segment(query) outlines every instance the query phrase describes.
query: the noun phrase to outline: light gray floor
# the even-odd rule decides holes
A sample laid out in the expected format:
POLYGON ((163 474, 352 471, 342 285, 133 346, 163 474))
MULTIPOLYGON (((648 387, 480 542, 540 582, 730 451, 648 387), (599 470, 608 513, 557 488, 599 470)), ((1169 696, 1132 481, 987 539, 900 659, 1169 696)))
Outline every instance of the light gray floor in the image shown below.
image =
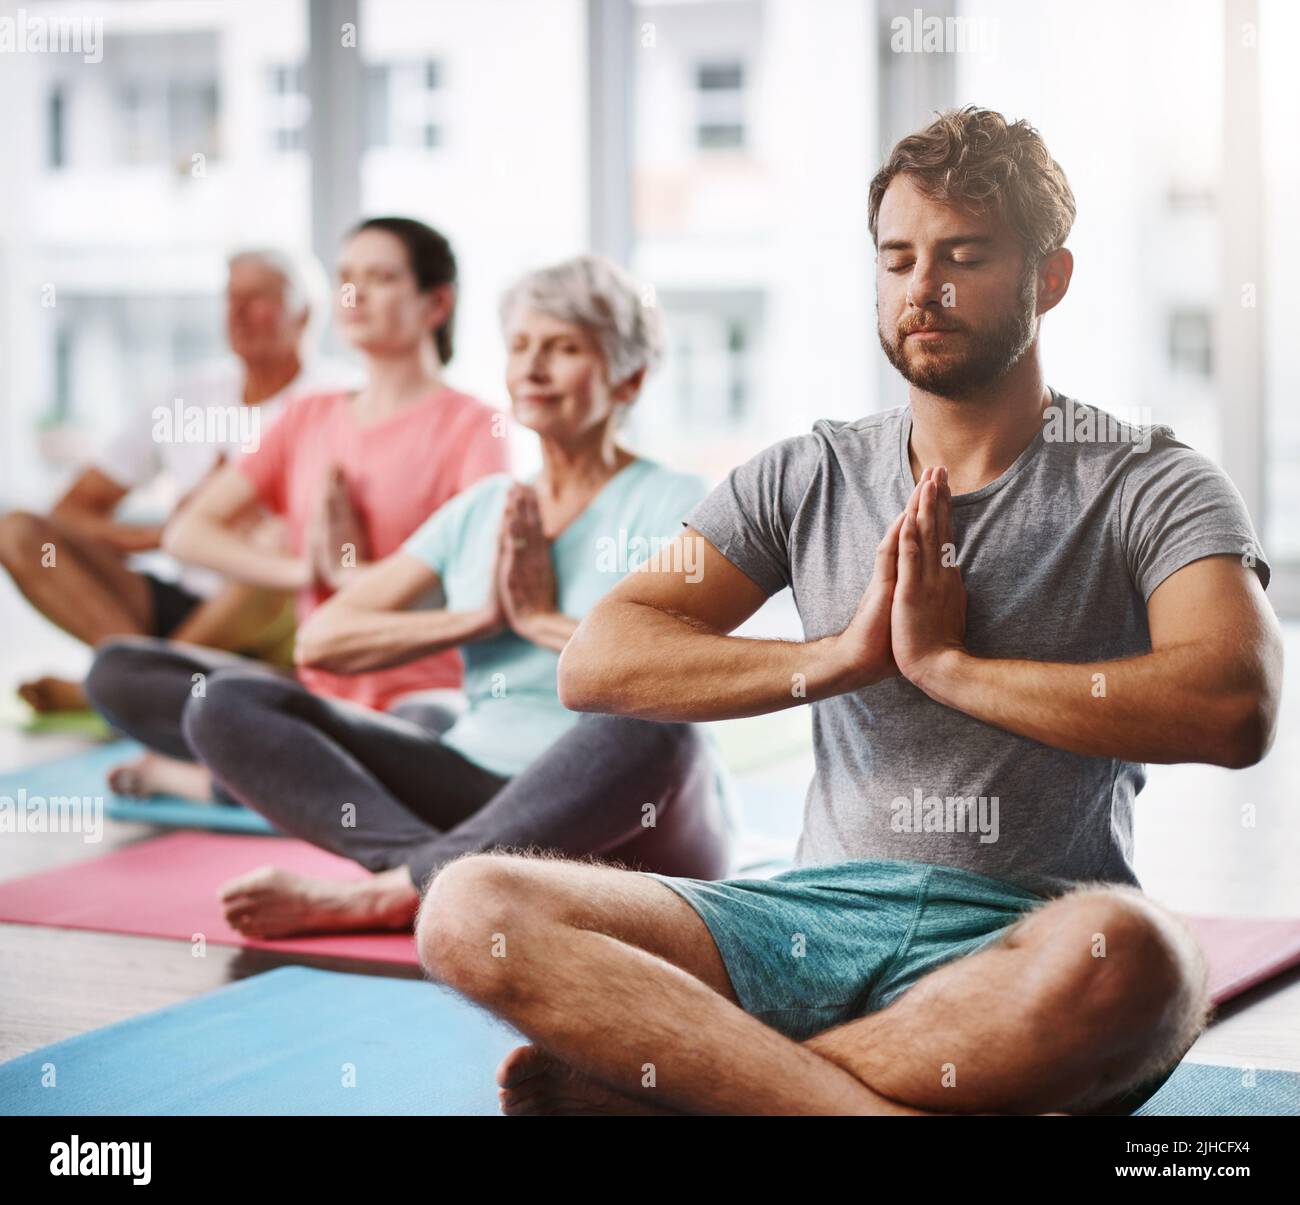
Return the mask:
MULTIPOLYGON (((1205 766, 1154 767, 1137 811, 1137 864, 1145 888, 1154 898, 1179 911, 1245 917, 1300 917, 1300 814, 1294 785, 1300 776, 1300 625, 1287 625, 1287 676, 1278 741, 1259 766, 1237 773, 1205 766)), ((290 962, 409 977, 415 971, 210 947, 206 959, 193 958, 188 944, 156 939, 0 924, 0 1061, 44 1044, 198 994, 232 980, 290 962)), ((1300 973, 1292 973, 1273 987, 1257 990, 1223 1012, 1192 1050, 1191 1060, 1300 1071, 1300 973)), ((767 787, 788 786, 792 819, 797 816, 811 769, 806 710, 734 724, 719 734, 725 749, 767 787)), ((39 672, 80 672, 87 660, 85 651, 34 616, 5 580, 0 580, 0 697, 8 698, 16 681, 39 672)), ((85 857, 88 850, 77 835, 0 835, 0 879, 85 857)), ((76 749, 82 742, 54 737, 32 737, 0 725, 0 770, 10 770, 76 749)), ((105 840, 94 852, 154 835, 155 828, 106 822, 105 840)), ((748 630, 789 635, 789 612, 779 602, 748 630)))

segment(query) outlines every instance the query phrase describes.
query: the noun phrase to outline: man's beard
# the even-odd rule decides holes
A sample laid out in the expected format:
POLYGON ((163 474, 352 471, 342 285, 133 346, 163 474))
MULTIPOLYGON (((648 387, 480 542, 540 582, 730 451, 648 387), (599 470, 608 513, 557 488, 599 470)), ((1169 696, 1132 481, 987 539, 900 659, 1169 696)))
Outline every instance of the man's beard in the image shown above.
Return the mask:
MULTIPOLYGON (((975 331, 966 326, 949 339, 950 346, 960 339, 966 345, 955 355, 922 356, 914 360, 908 358, 905 344, 906 336, 896 333, 888 340, 878 321, 878 333, 882 349, 891 364, 911 385, 938 396, 958 398, 989 385, 1009 373, 1032 344, 1035 334, 1036 273, 1030 271, 1023 280, 1016 307, 990 329, 975 331)), ((946 325, 943 310, 938 310, 933 325, 940 328, 946 325)), ((913 329, 926 329, 925 324, 918 324, 913 329)))

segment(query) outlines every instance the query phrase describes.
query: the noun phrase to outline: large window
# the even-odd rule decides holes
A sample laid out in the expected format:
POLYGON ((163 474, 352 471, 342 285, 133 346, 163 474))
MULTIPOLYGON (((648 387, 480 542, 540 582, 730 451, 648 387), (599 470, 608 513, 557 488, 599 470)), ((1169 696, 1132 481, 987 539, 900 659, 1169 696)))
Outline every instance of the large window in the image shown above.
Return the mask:
POLYGON ((807 430, 818 416, 850 418, 871 409, 869 238, 864 217, 872 112, 868 90, 869 4, 831 0, 818 6, 816 20, 792 0, 702 0, 698 3, 637 3, 635 76, 630 127, 633 169, 631 265, 654 286, 670 333, 668 362, 658 378, 652 378, 633 428, 642 447, 715 478, 774 439, 807 430))
POLYGON ((308 246, 311 216, 302 134, 308 116, 301 67, 307 53, 306 0, 193 6, 177 0, 106 7, 101 60, 88 63, 79 53, 9 56, 0 77, 0 99, 6 113, 44 114, 23 137, 6 144, 14 156, 0 164, 8 184, 0 210, 0 280, 4 280, 4 400, 7 437, 0 450, 4 503, 40 507, 56 493, 88 452, 130 414, 149 411, 193 363, 225 353, 220 300, 226 254, 238 245, 308 246))
MULTIPOLYGON (((1300 122, 1300 87, 1296 86, 1294 49, 1300 39, 1300 6, 1283 0, 1261 0, 1259 35, 1261 82, 1264 203, 1263 226, 1266 266, 1260 303, 1263 328, 1265 414, 1263 422, 1266 524, 1263 543, 1274 561, 1288 561, 1300 577, 1300 404, 1300 362, 1295 353, 1295 333, 1300 314, 1293 283, 1300 275, 1300 155, 1295 151, 1300 122)), ((1300 585, 1292 596, 1300 611, 1300 585)))
MULTIPOLYGON (((458 386, 505 407, 504 360, 496 309, 499 295, 521 272, 581 251, 588 244, 588 110, 584 0, 495 0, 488 5, 475 0, 364 0, 360 7, 365 133, 360 162, 360 209, 365 213, 401 213, 428 222, 448 237, 456 253, 460 274, 455 356, 448 375, 458 386)), ((525 437, 517 442, 516 455, 525 468, 535 462, 536 445, 525 437)))
POLYGON ((594 246, 621 259, 653 288, 670 336, 664 370, 650 381, 629 429, 641 449, 717 479, 743 457, 824 417, 847 419, 903 401, 907 391, 878 348, 866 188, 888 145, 947 105, 976 102, 1034 122, 1067 172, 1080 208, 1070 243, 1078 265, 1067 302, 1043 324, 1044 361, 1052 384, 1127 417, 1160 422, 1228 467, 1250 502, 1272 560, 1300 564, 1300 416, 1287 282, 1300 268, 1300 159, 1288 153, 1300 113, 1288 50, 1300 37, 1300 9, 1288 0, 1155 0, 1043 5, 1036 0, 935 0, 923 13, 963 20, 965 36, 950 48, 894 40, 893 24, 917 19, 909 0, 478 0, 235 0, 222 4, 116 4, 100 64, 61 54, 27 58, 0 74, 4 111, 35 116, 7 146, 0 214, 7 322, 4 368, 12 436, 1 452, 7 489, 38 505, 60 470, 36 445, 34 430, 105 421, 140 403, 141 378, 71 325, 72 305, 150 315, 132 347, 164 376, 222 340, 163 319, 219 294, 225 252, 240 243, 312 247, 332 261, 339 233, 364 213, 412 214, 450 237, 462 268, 453 381, 504 405, 497 297, 520 272, 594 246), (1255 10, 1259 112, 1239 109, 1244 76, 1226 20, 1255 10), (1234 151, 1253 129, 1263 149, 1255 211, 1234 151), (1234 230, 1259 234, 1258 270, 1244 268, 1234 230), (1258 341, 1234 321, 1249 297, 1258 307, 1258 341), (356 42, 339 53, 342 22, 356 23, 356 42), (1254 354, 1259 382, 1241 367, 1254 354), (311 123, 313 96, 327 115, 311 123))
POLYGON ((702 64, 696 69, 697 107, 696 141, 701 149, 741 149, 745 143, 745 65, 737 60, 702 64))
POLYGON ((270 144, 277 151, 300 151, 305 149, 305 128, 310 112, 310 103, 306 94, 303 67, 301 63, 291 64, 276 64, 267 71, 266 122, 270 144))
POLYGON ((440 146, 445 136, 444 102, 446 94, 443 65, 436 59, 372 63, 367 66, 365 100, 367 145, 430 149, 440 146))

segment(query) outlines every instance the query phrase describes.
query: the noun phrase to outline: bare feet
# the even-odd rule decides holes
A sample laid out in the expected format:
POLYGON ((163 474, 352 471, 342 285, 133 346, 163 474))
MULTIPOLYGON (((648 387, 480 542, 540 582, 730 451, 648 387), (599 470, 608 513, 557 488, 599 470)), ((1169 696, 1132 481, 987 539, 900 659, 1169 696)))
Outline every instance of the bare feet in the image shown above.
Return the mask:
MULTIPOLYGON (((502 1114, 517 1116, 534 1115, 606 1116, 611 1115, 671 1115, 677 1111, 666 1107, 657 1107, 645 1100, 626 1095, 591 1079, 536 1045, 516 1047, 504 1058, 496 1073, 502 1114)), ((1043 1116, 1070 1116, 1066 1113, 1048 1113, 1043 1116)), ((994 1117, 1000 1114, 979 1114, 994 1117)))
POLYGON ((664 1115, 674 1111, 653 1106, 605 1086, 578 1072, 537 1046, 528 1044, 511 1051, 501 1063, 497 1072, 501 1110, 505 1115, 664 1115))
POLYGON ((182 761, 149 751, 135 760, 110 768, 107 777, 109 786, 116 794, 140 798, 162 795, 176 796, 201 802, 212 802, 211 778, 208 769, 197 763, 182 761))
POLYGON ((266 940, 308 933, 411 930, 420 900, 404 865, 355 882, 317 879, 273 867, 263 867, 228 882, 218 890, 228 924, 245 936, 266 940))
POLYGON ((41 714, 64 711, 83 711, 89 709, 90 705, 80 682, 49 676, 45 676, 19 685, 17 694, 35 711, 41 714))

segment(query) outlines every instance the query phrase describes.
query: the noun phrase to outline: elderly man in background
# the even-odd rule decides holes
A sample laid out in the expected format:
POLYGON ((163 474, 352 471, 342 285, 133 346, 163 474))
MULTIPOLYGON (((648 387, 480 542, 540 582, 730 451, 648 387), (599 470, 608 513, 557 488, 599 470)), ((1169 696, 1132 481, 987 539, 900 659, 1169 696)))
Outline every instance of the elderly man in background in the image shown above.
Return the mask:
MULTIPOLYGON (((127 522, 116 517, 120 504, 133 491, 167 478, 177 506, 220 464, 260 436, 290 396, 342 383, 345 367, 305 363, 313 314, 324 312, 325 275, 310 261, 300 261, 274 250, 239 251, 228 259, 226 332, 232 356, 206 368, 180 388, 165 407, 134 411, 113 440, 82 470, 46 516, 17 510, 0 516, 0 562, 27 599, 50 621, 93 648, 114 635, 155 635, 210 647, 239 651, 286 663, 292 655, 292 611, 284 595, 227 582, 206 569, 179 565, 157 553, 147 570, 132 562, 133 555, 158 550, 164 522, 127 522)), ((80 681, 43 676, 20 686, 19 694, 38 714, 88 708, 80 681)))

